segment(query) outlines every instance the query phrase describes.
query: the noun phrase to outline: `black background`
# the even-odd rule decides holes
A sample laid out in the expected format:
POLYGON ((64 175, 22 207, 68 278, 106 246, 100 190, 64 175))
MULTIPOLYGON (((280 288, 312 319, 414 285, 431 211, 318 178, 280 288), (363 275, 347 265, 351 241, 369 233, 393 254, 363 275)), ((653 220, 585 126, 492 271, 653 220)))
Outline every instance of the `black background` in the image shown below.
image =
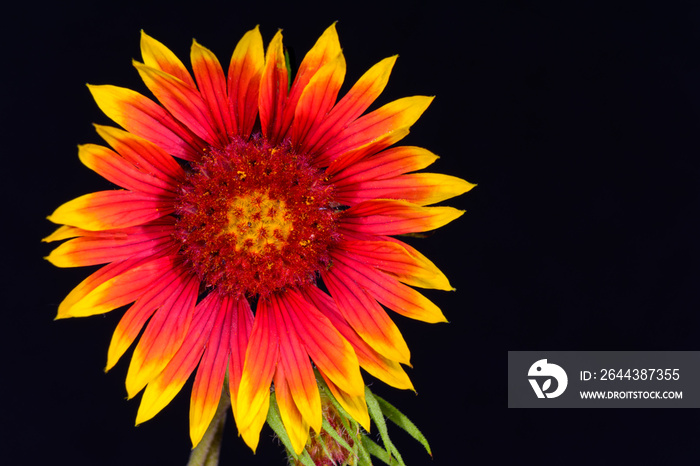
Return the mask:
MULTIPOLYGON (((451 324, 431 325, 396 318, 413 352, 411 376, 419 396, 375 384, 371 386, 414 420, 433 444, 433 460, 399 430, 392 431, 409 465, 463 465, 487 460, 510 463, 623 464, 635 459, 646 463, 697 464, 698 410, 507 410, 506 405, 506 355, 509 350, 700 350, 700 257, 698 213, 700 209, 700 7, 693 2, 607 2, 603 5, 491 1, 444 4, 440 2, 327 2, 323 3, 157 2, 25 3, 3 14, 2 123, 3 267, 1 454, 3 464, 142 465, 185 465, 189 450, 187 427, 189 386, 154 420, 133 428, 138 400, 125 401, 126 360, 105 376, 106 345, 122 311, 91 318, 53 321, 58 303, 88 271, 56 269, 42 259, 51 249, 38 241, 55 228, 44 217, 65 201, 109 185, 78 162, 76 144, 100 141, 90 123, 110 123, 93 102, 84 83, 120 85, 146 92, 129 60, 139 57, 139 30, 161 40, 186 61, 192 38, 214 51, 225 64, 241 35, 259 23, 266 43, 283 27, 286 44, 298 62, 326 27, 336 20, 348 67, 347 84, 386 55, 401 55, 379 104, 414 93, 438 96, 404 142, 425 147, 442 157, 431 169, 462 177, 480 186, 448 204, 468 210, 465 216, 425 239, 411 241, 445 270, 458 292, 426 292, 444 311, 451 324)), ((255 457, 228 423, 221 464, 283 464, 282 450, 266 429, 255 457)))

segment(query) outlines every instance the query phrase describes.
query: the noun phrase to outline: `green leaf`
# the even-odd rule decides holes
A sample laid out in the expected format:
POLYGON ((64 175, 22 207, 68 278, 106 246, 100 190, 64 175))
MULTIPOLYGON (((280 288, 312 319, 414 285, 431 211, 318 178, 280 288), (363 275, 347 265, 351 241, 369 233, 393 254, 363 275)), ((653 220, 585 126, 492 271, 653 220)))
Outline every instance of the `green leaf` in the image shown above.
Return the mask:
MULTIPOLYGON (((372 466, 370 454, 364 444, 365 441, 370 439, 363 435, 358 443, 358 466, 372 466)), ((379 450, 382 451, 384 450, 379 450)))
POLYGON ((292 73, 290 56, 287 50, 286 49, 284 50, 285 64, 288 75, 288 91, 291 87, 292 81, 292 73))
POLYGON ((302 464, 306 466, 315 466, 315 464, 310 456, 310 455, 307 450, 304 450, 299 458, 300 459, 302 464))
POLYGON ((371 455, 376 457, 383 462, 388 465, 393 465, 393 459, 391 455, 385 450, 367 436, 363 436, 362 442, 367 452, 371 455))
POLYGON ((397 460, 398 464, 402 466, 406 466, 397 448, 392 444, 390 446, 389 445, 392 456, 397 460))
POLYGON ((398 450, 390 440, 385 420, 379 404, 377 400, 368 387, 365 387, 365 397, 370 416, 377 426, 383 443, 388 454, 397 459, 399 465, 405 466, 405 465, 398 450))
POLYGON ((365 385, 365 398, 369 414, 372 420, 373 420, 379 431, 382 441, 387 448, 388 453, 388 445, 391 444, 388 433, 384 416, 376 399, 368 387, 365 385))
POLYGON ((392 405, 385 400, 375 394, 374 397, 379 404, 381 410, 386 417, 388 419, 401 428, 423 445, 429 455, 432 455, 431 449, 425 436, 420 431, 412 421, 411 421, 402 413, 392 405))

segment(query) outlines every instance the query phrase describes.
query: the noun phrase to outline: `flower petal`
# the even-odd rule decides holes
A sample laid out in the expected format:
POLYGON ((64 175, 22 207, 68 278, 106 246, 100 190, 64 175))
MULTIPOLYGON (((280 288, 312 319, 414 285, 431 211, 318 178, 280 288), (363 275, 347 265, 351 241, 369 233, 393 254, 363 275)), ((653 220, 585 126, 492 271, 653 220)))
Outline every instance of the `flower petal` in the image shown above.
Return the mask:
POLYGON ((326 384, 334 397, 347 413, 356 421, 368 432, 370 432, 370 419, 364 393, 361 395, 351 395, 341 389, 337 386, 321 371, 321 374, 326 384))
POLYGON ((472 189, 475 185, 456 177, 442 174, 424 173, 418 173, 398 176, 393 178, 353 183, 344 187, 336 187, 336 198, 338 202, 348 205, 353 205, 370 199, 396 199, 405 200, 421 206, 433 204, 462 194, 472 189))
POLYGON ((402 284, 395 278, 381 272, 363 262, 359 257, 341 250, 335 250, 331 254, 335 268, 340 269, 356 283, 386 307, 406 317, 432 323, 443 322, 447 321, 438 307, 414 289, 402 284))
POLYGON ((403 200, 388 200, 377 199, 362 202, 351 207, 344 212, 344 216, 339 223, 342 228, 351 232, 379 235, 392 235, 430 231, 445 225, 463 215, 464 211, 449 207, 427 207, 419 206, 403 200))
MULTIPOLYGON (((334 22, 329 28, 328 27, 314 45, 305 56, 300 65, 293 82, 285 106, 282 118, 282 128, 288 128, 298 113, 298 104, 303 93, 307 93, 311 81, 316 79, 320 70, 325 68, 327 63, 342 58, 340 44, 334 22)), ((336 75, 332 82, 333 86, 322 85, 326 92, 318 97, 328 101, 328 107, 319 115, 325 115, 335 102, 338 90, 343 80, 345 72, 343 59, 342 74, 331 72, 326 74, 336 75), (336 84, 338 89, 333 90, 336 84), (340 82, 336 82, 339 76, 340 82)), ((321 81, 328 81, 328 78, 321 78, 321 81)), ((334 68, 339 67, 335 64, 334 68)))
POLYGON ((384 89, 388 81, 391 70, 396 60, 396 55, 385 59, 376 64, 365 73, 339 102, 335 105, 326 118, 319 121, 311 128, 304 139, 299 142, 301 148, 305 152, 322 156, 328 142, 334 138, 369 107, 384 89))
POLYGON ((184 274, 179 277, 179 281, 176 291, 168 297, 151 318, 134 351, 126 378, 126 386, 128 397, 132 398, 162 371, 180 347, 192 320, 199 286, 199 281, 197 277, 189 274, 184 274))
POLYGON ((184 169, 178 164, 174 158, 158 146, 140 137, 123 130, 108 126, 94 125, 98 134, 118 153, 141 171, 162 180, 172 187, 179 186, 185 176, 184 169))
POLYGON ((87 230, 105 230, 130 227, 156 220, 175 211, 173 201, 149 194, 120 190, 103 191, 87 194, 72 200, 58 207, 48 219, 54 223, 75 226, 87 230))
POLYGON ((195 369, 200 360, 217 316, 217 311, 219 304, 218 296, 213 293, 203 299, 197 306, 189 328, 181 346, 163 371, 147 385, 142 397, 136 419, 137 425, 150 419, 167 406, 182 388, 191 374, 195 369))
POLYGON ((226 297, 218 301, 211 312, 216 315, 214 326, 206 341, 206 349, 197 370, 191 394, 189 419, 190 425, 190 435, 193 447, 199 443, 215 414, 220 401, 229 358, 229 346, 230 334, 232 326, 234 299, 226 297))
POLYGON ((334 186, 343 187, 359 182, 391 178, 396 176, 425 168, 437 160, 438 156, 423 148, 412 146, 400 146, 391 148, 373 156, 345 166, 340 169, 336 168, 343 158, 336 159, 328 168, 326 173, 331 173, 330 181, 334 186))
POLYGON ((195 160, 199 158, 202 148, 206 147, 206 143, 179 123, 162 107, 139 93, 129 89, 110 85, 87 85, 100 109, 110 118, 128 131, 157 145, 168 153, 186 160, 195 160))
POLYGON ((303 290, 305 297, 318 308, 321 313, 329 319, 332 324, 352 346, 357 356, 360 366, 375 377, 396 388, 414 390, 412 383, 400 364, 381 355, 359 336, 355 330, 350 326, 339 310, 332 298, 315 286, 310 286, 303 290))
POLYGON ((329 61, 315 74, 303 91, 295 108, 295 112, 291 127, 291 138, 293 146, 299 146, 316 122, 322 120, 336 102, 337 96, 344 79, 346 70, 346 64, 343 54, 339 52, 335 59, 329 61))
POLYGON ((340 171, 380 152, 404 138, 410 132, 408 127, 403 127, 379 136, 375 139, 368 142, 366 144, 348 151, 340 156, 330 160, 324 153, 317 158, 316 163, 320 166, 327 166, 326 175, 332 177, 336 172, 340 171))
POLYGON ((163 264, 158 273, 153 275, 153 282, 123 315, 113 334, 108 351, 106 371, 111 369, 135 340, 143 327, 154 312, 165 303, 168 297, 176 293, 181 283, 181 276, 184 272, 179 261, 172 258, 163 258, 163 264))
POLYGON ((406 247, 398 242, 384 241, 369 241, 347 240, 342 243, 341 249, 355 259, 396 276, 399 280, 409 285, 449 291, 453 290, 447 278, 433 263, 423 256, 412 255, 406 247))
POLYGON ((129 190, 166 197, 173 197, 175 189, 167 180, 160 179, 153 174, 144 172, 115 152, 103 146, 92 144, 79 145, 79 157, 82 163, 109 181, 129 190))
POLYGON ((357 333, 373 348, 379 353, 388 358, 406 364, 410 364, 410 352, 406 343, 397 327, 378 303, 354 282, 345 272, 337 267, 333 267, 322 273, 322 278, 342 315, 357 333))
POLYGON ((313 75, 323 66, 329 61, 333 59, 341 52, 341 48, 336 28, 336 24, 334 21, 322 34, 311 49, 307 52, 299 67, 293 86, 303 89, 313 75))
POLYGON ((71 317, 81 317, 98 314, 105 313, 134 301, 148 289, 162 272, 170 268, 170 261, 168 257, 155 259, 149 258, 131 259, 106 265, 88 277, 75 287, 59 305, 57 319, 71 317))
POLYGON ((370 113, 359 118, 350 124, 324 145, 323 160, 333 160, 339 156, 355 148, 369 144, 390 133, 408 128, 414 124, 431 103, 433 97, 419 96, 414 96, 396 100, 370 113))
POLYGON ((274 394, 279 408, 281 418, 294 450, 297 455, 301 454, 308 439, 309 433, 309 425, 303 417, 301 412, 295 403, 294 397, 287 381, 287 375, 281 365, 278 365, 274 376, 275 390, 274 394))
MULTIPOLYGON (((394 237, 388 236, 369 236, 361 239, 365 240, 369 238, 392 242, 397 244, 406 250, 411 257, 417 262, 424 265, 427 268, 431 268, 438 269, 427 257, 411 246, 394 237)), ((405 280, 404 277, 399 276, 399 279, 405 283, 413 286, 417 286, 427 288, 432 288, 431 286, 427 286, 405 280)), ((450 287, 449 289, 445 289, 445 291, 454 291, 454 289, 450 287)), ((435 286, 435 288, 440 289, 439 287, 435 286)), ((446 276, 444 280, 447 280, 446 276)))
POLYGON ((140 46, 143 62, 148 66, 162 71, 176 77, 191 87, 195 86, 191 76, 187 69, 180 59, 168 48, 164 44, 149 36, 142 30, 140 46))
POLYGON ((56 229, 53 233, 46 237, 41 240, 43 242, 50 242, 61 241, 70 238, 81 236, 86 236, 91 233, 95 235, 99 235, 103 232, 89 232, 88 230, 84 230, 75 227, 63 225, 56 229))
POLYGON ((221 134, 215 124, 209 108, 198 91, 177 78, 158 69, 149 67, 138 62, 134 62, 135 67, 146 85, 166 109, 178 120, 198 136, 210 145, 224 145, 228 142, 225 134, 221 134))
POLYGON ((305 421, 317 432, 320 432, 322 424, 322 415, 320 397, 317 384, 311 363, 306 349, 302 344, 302 335, 297 334, 295 320, 299 318, 297 314, 290 310, 290 298, 287 291, 283 296, 271 296, 271 308, 274 313, 280 343, 278 368, 282 367, 284 371, 286 380, 295 403, 305 421))
MULTIPOLYGON (((171 252, 175 254, 172 238, 173 228, 172 221, 168 221, 118 230, 113 230, 102 236, 86 235, 67 241, 52 251, 46 258, 54 265, 58 267, 73 267, 94 265, 134 258, 148 257, 155 258, 171 252)), ((81 232, 85 230, 75 229, 81 232)))
POLYGON ((278 31, 268 46, 265 58, 265 64, 260 87, 259 104, 260 120, 263 134, 267 140, 273 144, 278 144, 286 129, 282 127, 282 114, 288 93, 288 72, 282 44, 282 33, 278 31))
POLYGON ((364 384, 359 369, 359 363, 352 347, 325 316, 310 302, 296 291, 288 291, 285 295, 286 301, 292 314, 292 321, 303 345, 316 366, 347 393, 364 396, 364 384))
POLYGON ((245 361, 245 357, 254 321, 254 317, 247 299, 241 298, 236 301, 233 311, 233 315, 229 345, 229 356, 230 356, 228 368, 229 386, 232 410, 235 416, 237 416, 237 403, 238 393, 245 361))
POLYGON ((251 132, 258 114, 258 105, 260 81, 264 64, 264 51, 262 37, 257 26, 252 30, 247 32, 237 45, 232 56, 228 72, 227 83, 229 102, 234 128, 234 133, 247 139, 251 132))
POLYGON ((193 40, 191 51, 191 61, 198 88, 204 101, 208 107, 218 133, 226 136, 233 133, 233 128, 227 95, 227 85, 226 78, 220 63, 215 55, 209 50, 199 44, 193 40))
POLYGON ((259 300, 248 347, 246 352, 245 361, 238 393, 236 421, 239 433, 250 448, 255 451, 258 444, 260 431, 266 419, 270 398, 270 387, 279 357, 279 338, 273 312, 270 303, 265 299, 259 300))

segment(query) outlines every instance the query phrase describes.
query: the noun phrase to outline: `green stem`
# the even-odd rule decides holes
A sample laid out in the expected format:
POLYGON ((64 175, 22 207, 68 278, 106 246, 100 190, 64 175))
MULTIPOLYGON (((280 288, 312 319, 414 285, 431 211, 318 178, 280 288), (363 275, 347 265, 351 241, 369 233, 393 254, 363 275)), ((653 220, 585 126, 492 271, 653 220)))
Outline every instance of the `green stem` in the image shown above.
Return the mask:
POLYGON ((187 466, 218 466, 220 450, 225 422, 227 413, 230 406, 230 399, 226 390, 224 390, 214 417, 201 440, 196 447, 192 450, 187 466))

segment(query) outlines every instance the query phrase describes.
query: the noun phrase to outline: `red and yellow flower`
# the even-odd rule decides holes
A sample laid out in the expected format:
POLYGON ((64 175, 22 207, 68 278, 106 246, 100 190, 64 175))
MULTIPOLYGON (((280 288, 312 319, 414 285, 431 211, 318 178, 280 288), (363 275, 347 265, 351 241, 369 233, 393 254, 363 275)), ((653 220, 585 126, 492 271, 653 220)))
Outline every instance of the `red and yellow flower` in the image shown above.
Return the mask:
POLYGON ((322 410, 316 371, 341 405, 365 429, 369 424, 360 367, 397 389, 413 388, 401 365, 410 363, 409 349, 384 307, 407 317, 428 322, 445 321, 440 309, 412 287, 451 290, 448 280, 426 256, 391 236, 433 230, 459 217, 463 212, 447 206, 429 206, 467 191, 474 185, 453 176, 414 172, 430 165, 438 157, 420 147, 394 147, 430 104, 431 97, 417 96, 399 99, 365 114, 386 85, 396 57, 384 59, 368 70, 342 98, 337 98, 346 70, 335 27, 330 26, 304 58, 292 82, 279 31, 265 51, 258 27, 246 33, 235 49, 226 75, 211 51, 194 42, 191 51, 192 75, 170 49, 143 33, 141 40, 142 61, 133 64, 158 103, 132 90, 109 85, 88 86, 98 105, 120 128, 97 125, 97 131, 110 147, 86 143, 78 149, 82 163, 121 188, 88 194, 63 204, 48 219, 62 226, 45 241, 66 240, 47 257, 59 268, 105 264, 71 291, 59 307, 58 318, 90 316, 131 304, 119 322, 109 347, 107 369, 111 368, 144 330, 133 352, 125 384, 130 398, 144 389, 136 423, 150 419, 171 401, 194 371, 189 430, 196 446, 213 417, 224 389, 228 390, 239 432, 250 447, 256 449, 274 388, 282 419, 297 454, 304 449, 310 429, 321 430, 322 410))

